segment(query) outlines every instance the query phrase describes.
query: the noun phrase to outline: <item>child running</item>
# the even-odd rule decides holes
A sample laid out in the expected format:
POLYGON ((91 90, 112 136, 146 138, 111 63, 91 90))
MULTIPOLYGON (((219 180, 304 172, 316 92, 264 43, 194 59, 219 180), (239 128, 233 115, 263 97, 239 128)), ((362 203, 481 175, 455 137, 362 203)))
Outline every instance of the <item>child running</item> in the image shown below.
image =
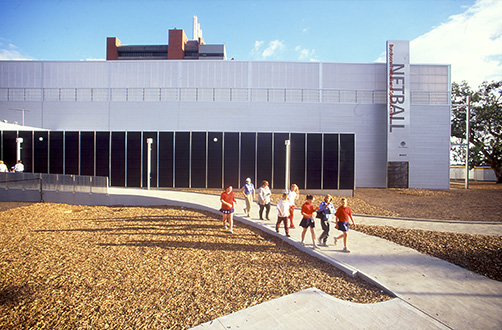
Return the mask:
POLYGON ((321 225, 323 232, 320 236, 318 240, 318 244, 321 246, 328 246, 327 244, 327 240, 329 235, 330 225, 329 227, 329 222, 331 215, 335 213, 335 210, 333 205, 331 202, 332 198, 329 194, 325 196, 324 201, 320 203, 319 207, 318 212, 324 212, 324 216, 321 219, 321 225))
POLYGON ((234 207, 237 203, 236 199, 232 190, 232 186, 227 186, 224 192, 220 195, 220 200, 222 204, 220 211, 222 212, 223 216, 223 225, 226 230, 228 228, 230 233, 233 233, 233 219, 234 207), (229 225, 227 227, 227 220, 229 225))
POLYGON ((310 228, 312 238, 313 248, 317 248, 315 241, 315 232, 314 230, 315 224, 313 216, 313 212, 319 208, 315 208, 313 204, 314 198, 311 194, 306 196, 306 201, 303 205, 301 209, 301 213, 303 217, 299 225, 304 228, 301 235, 301 244, 304 245, 305 234, 308 228, 310 228))
POLYGON ((341 206, 337 210, 335 214, 337 226, 335 227, 343 233, 339 236, 334 238, 334 243, 336 246, 338 239, 343 238, 344 247, 343 250, 345 252, 350 252, 347 247, 347 233, 349 229, 349 218, 351 221, 355 229, 356 226, 352 217, 351 208, 347 206, 347 198, 342 198, 341 202, 341 206))
POLYGON ((279 228, 281 223, 284 223, 286 235, 288 237, 290 237, 289 233, 288 220, 289 205, 288 194, 283 192, 282 197, 282 198, 277 204, 278 215, 277 219, 276 228, 276 232, 279 232, 279 228))

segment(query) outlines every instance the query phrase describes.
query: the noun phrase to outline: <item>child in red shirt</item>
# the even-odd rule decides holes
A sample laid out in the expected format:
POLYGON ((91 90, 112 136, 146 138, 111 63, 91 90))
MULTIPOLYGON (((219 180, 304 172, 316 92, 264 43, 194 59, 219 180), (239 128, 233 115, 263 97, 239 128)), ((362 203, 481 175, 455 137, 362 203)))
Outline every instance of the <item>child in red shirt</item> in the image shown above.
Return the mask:
POLYGON ((347 247, 347 233, 349 229, 349 218, 351 221, 355 229, 355 224, 352 215, 351 208, 347 206, 347 199, 342 197, 341 206, 337 210, 335 214, 336 218, 336 228, 343 232, 340 236, 334 238, 334 244, 336 245, 338 239, 343 238, 344 247, 343 250, 345 252, 350 252, 347 247))
POLYGON ((226 230, 228 228, 226 223, 228 219, 229 227, 229 232, 233 234, 233 219, 234 207, 237 203, 235 196, 232 190, 232 186, 227 186, 224 192, 220 195, 220 200, 222 204, 220 211, 222 212, 223 216, 223 225, 226 230))
POLYGON ((313 244, 313 248, 317 248, 315 241, 315 233, 314 229, 315 225, 313 214, 318 208, 314 207, 313 202, 315 198, 311 195, 306 195, 306 201, 303 205, 301 209, 301 214, 303 215, 303 219, 301 220, 300 225, 303 229, 301 236, 301 244, 304 245, 304 241, 305 235, 307 228, 310 228, 312 239, 313 244))

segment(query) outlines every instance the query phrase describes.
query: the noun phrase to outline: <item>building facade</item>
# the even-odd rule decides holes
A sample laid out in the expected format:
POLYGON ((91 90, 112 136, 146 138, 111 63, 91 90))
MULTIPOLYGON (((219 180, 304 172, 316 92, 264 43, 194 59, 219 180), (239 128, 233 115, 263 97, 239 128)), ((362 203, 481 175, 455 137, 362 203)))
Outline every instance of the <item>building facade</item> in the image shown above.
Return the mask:
POLYGON ((355 187, 388 187, 394 159, 389 158, 389 125, 395 125, 394 131, 406 126, 405 138, 399 137, 398 155, 405 155, 405 166, 404 187, 449 189, 450 111, 450 65, 409 65, 406 77, 406 98, 407 104, 392 104, 391 100, 401 100, 394 92, 393 99, 389 97, 389 85, 396 91, 405 78, 389 77, 389 63, 313 63, 291 62, 158 60, 112 60, 99 62, 0 61, 0 120, 19 121, 20 113, 8 109, 29 109, 25 114, 25 125, 58 131, 135 132, 151 131, 253 133, 285 134, 289 139, 296 134, 353 134, 355 141, 355 187))

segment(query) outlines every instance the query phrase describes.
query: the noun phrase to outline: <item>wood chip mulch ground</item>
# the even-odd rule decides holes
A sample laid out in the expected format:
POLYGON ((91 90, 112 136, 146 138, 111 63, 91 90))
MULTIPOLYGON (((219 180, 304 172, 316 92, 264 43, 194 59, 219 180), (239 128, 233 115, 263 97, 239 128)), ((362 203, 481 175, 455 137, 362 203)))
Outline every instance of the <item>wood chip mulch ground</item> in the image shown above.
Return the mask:
POLYGON ((240 224, 231 235, 223 229, 219 215, 188 209, 153 207, 96 207, 46 203, 25 205, 0 211, 0 329, 37 329, 41 328, 66 329, 184 329, 278 297, 303 290, 314 286, 341 299, 362 303, 385 301, 391 298, 375 287, 361 280, 352 278, 331 266, 299 251, 281 240, 240 224))

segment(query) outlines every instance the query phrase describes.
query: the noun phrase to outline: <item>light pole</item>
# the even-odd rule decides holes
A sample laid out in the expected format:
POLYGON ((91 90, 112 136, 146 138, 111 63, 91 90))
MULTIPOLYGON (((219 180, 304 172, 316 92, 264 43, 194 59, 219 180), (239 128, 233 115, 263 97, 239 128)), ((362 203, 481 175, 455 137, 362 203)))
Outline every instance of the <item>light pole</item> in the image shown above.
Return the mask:
POLYGON ((31 110, 23 109, 10 109, 8 110, 16 111, 20 111, 22 114, 22 123, 21 121, 22 126, 24 126, 25 118, 25 112, 29 111, 28 112, 31 110))
POLYGON ((465 189, 469 189, 469 145, 470 125, 470 98, 471 97, 467 96, 466 103, 466 163, 465 168, 466 172, 465 183, 465 189))
POLYGON ((285 140, 286 152, 286 157, 285 176, 285 189, 286 193, 288 191, 290 175, 290 140, 285 140))
POLYGON ((17 145, 16 152, 16 162, 20 160, 22 160, 21 157, 21 145, 23 142, 23 138, 19 137, 17 138, 16 139, 16 147, 17 145))
POLYGON ((150 190, 151 184, 151 147, 153 142, 153 138, 147 138, 147 189, 150 190))

